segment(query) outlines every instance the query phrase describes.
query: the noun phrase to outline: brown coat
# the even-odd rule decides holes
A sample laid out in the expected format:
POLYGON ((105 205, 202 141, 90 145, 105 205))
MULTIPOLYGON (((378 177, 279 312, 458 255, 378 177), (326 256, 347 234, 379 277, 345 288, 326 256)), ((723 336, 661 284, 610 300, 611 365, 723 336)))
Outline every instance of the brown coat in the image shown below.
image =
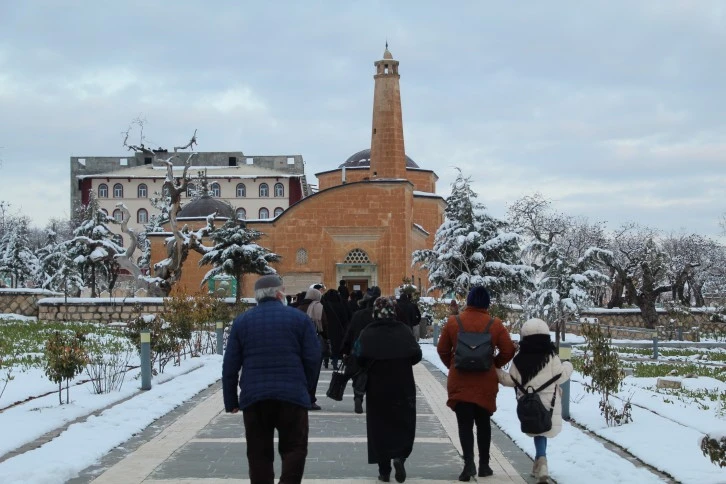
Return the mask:
MULTIPOLYGON (((458 402, 471 402, 486 409, 493 414, 496 410, 496 398, 498 391, 499 383, 495 367, 500 368, 508 363, 514 357, 515 349, 508 332, 504 327, 500 319, 495 319, 490 329, 492 337, 492 343, 495 349, 494 366, 487 372, 460 372, 454 367, 453 362, 454 353, 458 338, 459 329, 455 316, 450 316, 442 331, 437 346, 437 350, 442 361, 449 369, 447 386, 448 398, 447 405, 453 409, 458 402)), ((467 307, 459 314, 465 331, 483 332, 491 317, 486 309, 467 307)))

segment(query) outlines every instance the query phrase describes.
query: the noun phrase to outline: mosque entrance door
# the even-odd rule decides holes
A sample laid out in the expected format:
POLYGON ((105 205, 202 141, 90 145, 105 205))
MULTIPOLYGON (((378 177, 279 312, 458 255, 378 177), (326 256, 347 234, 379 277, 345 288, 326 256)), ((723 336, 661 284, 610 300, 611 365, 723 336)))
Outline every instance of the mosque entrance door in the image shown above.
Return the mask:
POLYGON ((349 292, 356 290, 360 290, 364 295, 368 288, 369 280, 367 279, 345 279, 346 284, 349 292))

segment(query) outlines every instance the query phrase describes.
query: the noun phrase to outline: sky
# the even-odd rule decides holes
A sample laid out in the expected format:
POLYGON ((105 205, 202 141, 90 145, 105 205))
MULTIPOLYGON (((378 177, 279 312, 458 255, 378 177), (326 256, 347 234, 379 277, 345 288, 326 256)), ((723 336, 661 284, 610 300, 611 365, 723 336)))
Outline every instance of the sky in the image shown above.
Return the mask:
POLYGON ((382 57, 386 40, 395 59, 399 60, 406 152, 422 168, 434 170, 440 178, 436 190, 446 197, 459 167, 494 216, 505 217, 508 205, 522 196, 540 192, 561 212, 606 223, 611 230, 631 221, 670 232, 692 232, 715 237, 720 235, 719 219, 726 211, 726 73, 726 4, 717 0, 659 0, 592 2, 562 1, 534 2, 352 2, 152 1, 99 2, 32 0, 0 3, 0 198, 43 226, 50 218, 69 217, 69 156, 123 156, 122 135, 134 118, 145 118, 147 145, 170 147, 186 143, 196 128, 200 151, 242 151, 247 155, 303 155, 308 176, 337 167, 355 152, 370 147, 374 62, 382 57))

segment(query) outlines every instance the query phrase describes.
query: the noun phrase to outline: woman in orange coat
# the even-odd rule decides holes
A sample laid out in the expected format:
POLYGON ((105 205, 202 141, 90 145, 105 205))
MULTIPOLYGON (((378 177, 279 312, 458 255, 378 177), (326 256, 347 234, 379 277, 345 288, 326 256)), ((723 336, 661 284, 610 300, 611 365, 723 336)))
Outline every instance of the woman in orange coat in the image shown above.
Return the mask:
POLYGON ((493 319, 489 330, 495 354, 492 367, 486 371, 461 371, 456 369, 453 363, 454 355, 458 339, 459 326, 455 314, 449 317, 438 342, 437 350, 442 361, 449 370, 447 386, 448 394, 447 404, 456 414, 460 439, 465 465, 459 477, 459 481, 469 481, 477 472, 473 451, 473 427, 475 422, 477 427, 477 443, 479 451, 479 477, 485 477, 494 474, 489 465, 489 451, 491 439, 490 417, 496 410, 496 399, 499 385, 496 369, 505 365, 514 357, 515 347, 501 321, 488 314, 490 296, 483 286, 475 286, 468 294, 466 308, 458 315, 466 332, 484 332, 489 323, 493 319))

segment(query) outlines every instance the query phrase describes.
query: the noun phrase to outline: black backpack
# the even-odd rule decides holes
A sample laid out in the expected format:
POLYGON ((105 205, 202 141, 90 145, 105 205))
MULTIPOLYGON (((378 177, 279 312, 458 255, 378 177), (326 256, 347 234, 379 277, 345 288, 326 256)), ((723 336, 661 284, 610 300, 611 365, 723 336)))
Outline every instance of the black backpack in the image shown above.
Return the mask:
POLYGON ((517 388, 522 394, 517 403, 517 413, 521 426, 521 431, 528 434, 542 434, 552 429, 552 416, 557 392, 555 388, 549 410, 545 408, 538 393, 542 390, 555 382, 560 378, 561 373, 552 378, 535 390, 529 385, 526 390, 513 376, 512 380, 517 388))
POLYGON ((455 316, 459 329, 454 357, 454 366, 457 370, 464 371, 486 371, 490 369, 493 363, 494 349, 492 345, 491 336, 489 332, 491 326, 494 321, 493 315, 483 333, 475 332, 465 332, 459 315, 455 316))

